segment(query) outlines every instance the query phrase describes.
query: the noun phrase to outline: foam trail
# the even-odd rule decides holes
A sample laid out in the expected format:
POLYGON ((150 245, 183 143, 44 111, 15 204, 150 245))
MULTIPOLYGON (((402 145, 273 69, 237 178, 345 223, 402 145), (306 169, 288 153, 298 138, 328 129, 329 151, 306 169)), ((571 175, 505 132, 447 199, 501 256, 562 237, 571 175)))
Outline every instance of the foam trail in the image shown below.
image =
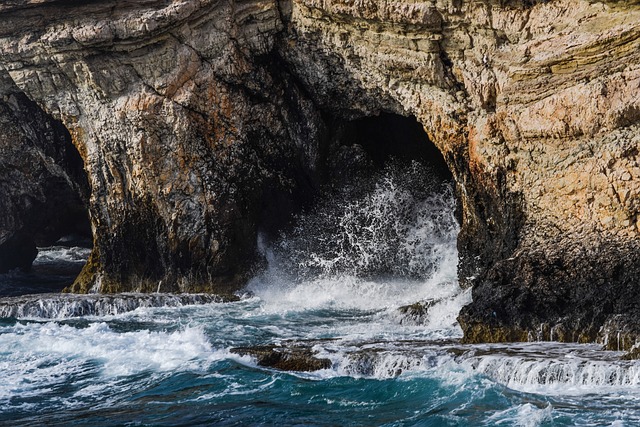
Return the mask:
POLYGON ((97 316, 116 315, 132 311, 142 307, 179 307, 187 305, 205 304, 223 302, 223 298, 209 294, 147 294, 126 293, 110 295, 93 294, 89 295, 57 294, 31 295, 16 297, 4 298, 0 300, 0 318, 62 319, 85 316, 97 316))
POLYGON ((503 411, 500 411, 490 416, 487 421, 494 425, 499 425, 503 424, 510 425, 514 425, 522 427, 537 427, 553 421, 553 408, 550 404, 542 408, 537 407, 529 403, 525 403, 503 411))

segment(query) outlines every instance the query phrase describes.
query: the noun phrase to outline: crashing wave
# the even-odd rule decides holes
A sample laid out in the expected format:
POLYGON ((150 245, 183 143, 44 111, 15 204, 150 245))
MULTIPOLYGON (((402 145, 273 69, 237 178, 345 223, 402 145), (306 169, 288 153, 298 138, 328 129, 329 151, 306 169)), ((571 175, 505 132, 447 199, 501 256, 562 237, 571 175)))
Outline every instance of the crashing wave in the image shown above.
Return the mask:
POLYGON ((282 234, 272 247, 264 249, 271 268, 287 272, 295 282, 347 275, 369 279, 387 277, 423 280, 444 274, 449 277, 457 264, 456 240, 459 228, 454 215, 455 199, 452 186, 448 183, 434 184, 433 172, 424 165, 414 162, 408 165, 391 164, 380 173, 352 186, 351 191, 322 200, 312 211, 297 216, 294 229, 282 234))

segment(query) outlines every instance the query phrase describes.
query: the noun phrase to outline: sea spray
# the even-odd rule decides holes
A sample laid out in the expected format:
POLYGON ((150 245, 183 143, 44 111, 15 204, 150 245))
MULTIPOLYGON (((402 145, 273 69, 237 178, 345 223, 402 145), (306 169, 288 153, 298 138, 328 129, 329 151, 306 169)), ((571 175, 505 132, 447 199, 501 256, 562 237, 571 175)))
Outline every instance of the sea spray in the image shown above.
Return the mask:
POLYGON ((450 183, 437 181, 428 167, 416 162, 392 163, 380 172, 340 190, 333 190, 324 195, 314 207, 296 217, 294 226, 270 243, 262 235, 258 244, 268 262, 267 271, 252 280, 247 288, 265 302, 265 307, 275 312, 316 309, 386 311, 392 317, 397 315, 396 308, 427 298, 437 300, 434 309, 439 315, 432 323, 446 329, 455 329, 457 311, 468 301, 469 293, 463 293, 457 283, 456 270, 457 260, 456 239, 459 228, 454 216, 455 200, 450 183))
POLYGON ((293 228, 285 232, 268 248, 263 244, 271 269, 288 275, 289 280, 298 281, 347 275, 365 278, 384 278, 425 280, 440 275, 449 280, 455 280, 457 253, 455 243, 459 228, 454 216, 455 200, 450 183, 434 181, 433 173, 424 165, 413 161, 409 164, 393 163, 379 173, 350 186, 348 190, 335 190, 324 195, 313 208, 297 217, 293 228))

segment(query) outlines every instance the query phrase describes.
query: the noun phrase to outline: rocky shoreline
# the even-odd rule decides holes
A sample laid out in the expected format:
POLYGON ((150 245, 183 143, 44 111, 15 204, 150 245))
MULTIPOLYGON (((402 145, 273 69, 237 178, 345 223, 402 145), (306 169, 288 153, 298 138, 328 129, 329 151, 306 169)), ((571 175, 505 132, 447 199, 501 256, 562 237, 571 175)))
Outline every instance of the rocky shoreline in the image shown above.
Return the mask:
POLYGON ((640 23, 640 5, 636 2, 574 0, 366 2, 299 0, 88 2, 65 5, 53 0, 19 0, 0 5, 0 122, 0 244, 0 270, 29 267, 36 243, 58 238, 88 215, 94 247, 88 264, 69 292, 232 292, 242 287, 260 261, 256 235, 279 229, 337 173, 365 163, 335 161, 362 155, 374 161, 380 146, 354 146, 347 141, 383 122, 378 128, 403 127, 387 117, 414 118, 423 129, 427 143, 444 161, 455 181, 461 231, 458 239, 460 284, 473 287, 473 302, 459 314, 467 343, 538 339, 586 342, 600 341, 609 348, 631 349, 639 337, 640 242, 640 23))

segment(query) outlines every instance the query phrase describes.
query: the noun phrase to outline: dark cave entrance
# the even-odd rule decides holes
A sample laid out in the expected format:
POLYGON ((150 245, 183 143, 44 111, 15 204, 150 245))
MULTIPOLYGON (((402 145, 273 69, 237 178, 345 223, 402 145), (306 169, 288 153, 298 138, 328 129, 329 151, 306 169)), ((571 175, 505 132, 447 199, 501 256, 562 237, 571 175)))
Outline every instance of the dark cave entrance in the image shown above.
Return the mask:
POLYGON ((58 292, 71 284, 84 265, 92 244, 92 236, 88 209, 89 185, 82 158, 73 144, 69 133, 63 124, 47 114, 22 93, 11 93, 0 105, 0 122, 6 125, 0 131, 0 146, 3 150, 0 162, 4 167, 0 169, 0 199, 10 217, 0 224, 0 229, 7 238, 0 242, 0 273, 10 273, 0 275, 0 295, 17 295, 29 293, 58 292))
POLYGON ((429 166, 435 174, 435 178, 445 181, 452 181, 453 177, 446 163, 442 154, 430 140, 422 126, 413 115, 408 117, 390 113, 382 113, 377 116, 373 116, 342 122, 338 124, 334 141, 334 150, 343 147, 361 147, 371 163, 373 168, 383 168, 388 162, 393 160, 403 162, 417 161, 429 166))
POLYGON ((443 263, 457 265, 456 239, 459 227, 455 215, 455 202, 453 177, 442 155, 415 117, 404 117, 396 114, 384 113, 379 115, 351 120, 334 120, 330 130, 320 186, 313 194, 300 209, 289 216, 290 220, 266 241, 267 255, 290 277, 303 280, 342 274, 374 280, 383 279, 423 280, 434 275, 443 263))

